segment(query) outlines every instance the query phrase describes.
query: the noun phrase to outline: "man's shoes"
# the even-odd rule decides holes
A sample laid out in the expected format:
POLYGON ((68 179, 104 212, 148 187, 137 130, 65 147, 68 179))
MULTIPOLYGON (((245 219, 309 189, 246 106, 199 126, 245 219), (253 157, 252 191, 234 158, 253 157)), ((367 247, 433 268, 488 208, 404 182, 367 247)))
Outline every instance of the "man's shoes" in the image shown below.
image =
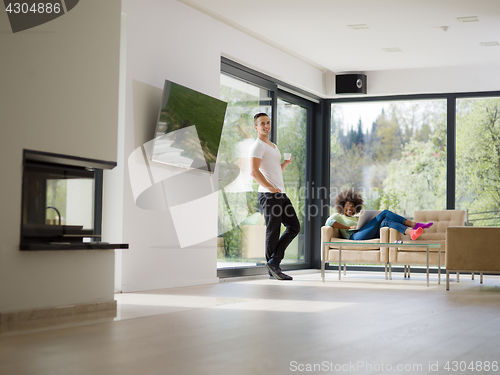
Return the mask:
POLYGON ((293 280, 293 277, 290 276, 283 273, 279 267, 277 268, 267 262, 266 265, 270 273, 275 279, 280 280, 293 280))
POLYGON ((282 280, 281 271, 279 267, 277 268, 272 265, 268 262, 266 263, 266 267, 267 267, 269 272, 275 279, 282 280))
POLYGON ((286 274, 282 272, 281 271, 280 269, 281 276, 284 277, 280 280, 293 280, 293 277, 286 274))

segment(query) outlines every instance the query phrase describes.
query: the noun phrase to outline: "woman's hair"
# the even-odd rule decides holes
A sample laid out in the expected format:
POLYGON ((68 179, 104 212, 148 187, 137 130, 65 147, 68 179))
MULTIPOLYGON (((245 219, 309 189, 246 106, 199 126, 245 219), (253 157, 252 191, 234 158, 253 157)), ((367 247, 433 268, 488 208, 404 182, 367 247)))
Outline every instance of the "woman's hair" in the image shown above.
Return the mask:
POLYGON ((360 212, 363 206, 364 201, 360 193, 353 189, 349 189, 340 192, 335 199, 335 207, 338 213, 343 214, 344 212, 344 207, 347 202, 353 203, 355 207, 355 212, 356 214, 360 212))

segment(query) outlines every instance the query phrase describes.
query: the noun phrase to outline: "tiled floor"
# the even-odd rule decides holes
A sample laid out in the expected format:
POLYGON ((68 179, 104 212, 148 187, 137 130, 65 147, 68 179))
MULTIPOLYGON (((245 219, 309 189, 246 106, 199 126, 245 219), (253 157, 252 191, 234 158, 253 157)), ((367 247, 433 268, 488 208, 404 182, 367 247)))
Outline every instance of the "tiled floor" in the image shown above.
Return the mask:
POLYGON ((0 375, 83 374, 87 375, 208 374, 282 374, 298 373, 413 374, 481 374, 486 372, 459 371, 463 363, 486 366, 486 362, 500 361, 500 277, 486 276, 482 285, 464 274, 457 285, 453 276, 450 291, 446 292, 444 280, 437 286, 437 275, 431 276, 431 285, 427 288, 424 274, 413 273, 409 281, 400 273, 393 273, 393 280, 385 280, 382 273, 350 272, 339 282, 337 273, 327 273, 327 283, 322 284, 319 272, 302 272, 290 272, 294 277, 293 282, 282 282, 260 277, 211 285, 116 295, 119 308, 116 318, 104 318, 96 321, 64 322, 62 326, 34 327, 24 331, 7 331, 0 335, 0 375), (457 361, 457 371, 453 371, 453 361, 457 361), (450 371, 443 369, 449 361, 450 371))

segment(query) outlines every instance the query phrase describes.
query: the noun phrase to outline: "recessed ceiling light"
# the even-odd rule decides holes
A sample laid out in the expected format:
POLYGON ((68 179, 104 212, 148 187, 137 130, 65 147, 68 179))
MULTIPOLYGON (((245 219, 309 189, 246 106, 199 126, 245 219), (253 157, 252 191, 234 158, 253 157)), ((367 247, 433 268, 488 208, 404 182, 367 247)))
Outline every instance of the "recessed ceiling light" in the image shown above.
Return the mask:
POLYGON ((357 24, 353 25, 349 25, 347 26, 355 30, 365 29, 369 29, 369 27, 365 24, 357 24))
POLYGON ((497 41, 493 41, 489 42, 481 42, 480 45, 485 47, 496 46, 500 46, 500 43, 497 41))
POLYGON ((396 48, 383 48, 384 51, 389 52, 402 52, 402 50, 398 47, 394 47, 396 48))
POLYGON ((479 20, 477 16, 469 16, 467 17, 458 17, 457 20, 461 22, 479 22, 479 20))

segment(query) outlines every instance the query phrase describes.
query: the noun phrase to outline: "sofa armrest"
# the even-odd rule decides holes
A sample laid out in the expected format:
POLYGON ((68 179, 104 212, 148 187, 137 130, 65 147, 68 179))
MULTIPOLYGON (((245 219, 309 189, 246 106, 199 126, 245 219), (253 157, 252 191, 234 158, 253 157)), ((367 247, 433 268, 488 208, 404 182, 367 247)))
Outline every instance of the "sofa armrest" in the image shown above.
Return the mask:
MULTIPOLYGON (((390 228, 388 227, 384 227, 380 228, 380 242, 383 243, 389 243, 390 241, 390 228)), ((389 248, 387 247, 380 247, 380 261, 383 262, 388 262, 389 256, 388 257, 389 252, 389 248)))
MULTIPOLYGON (((400 232, 393 228, 389 228, 389 243, 393 243, 400 240, 402 236, 400 232)), ((390 247, 388 256, 389 258, 389 262, 396 262, 397 260, 397 247, 390 247)))
POLYGON ((323 242, 329 242, 334 238, 341 238, 340 232, 338 228, 334 228, 331 226, 322 226, 321 229, 321 253, 320 251, 322 261, 326 258, 325 249, 323 245, 323 242))
POLYGON ((323 226, 321 229, 321 243, 330 241, 333 238, 341 238, 338 228, 334 228, 330 226, 323 226))
MULTIPOLYGON (((393 228, 383 227, 380 232, 381 234, 381 242, 394 243, 397 241, 401 240, 402 236, 400 232, 393 228)), ((381 248, 381 257, 381 261, 384 259, 388 262, 394 262, 397 258, 397 247, 389 247, 387 248, 381 248)))

